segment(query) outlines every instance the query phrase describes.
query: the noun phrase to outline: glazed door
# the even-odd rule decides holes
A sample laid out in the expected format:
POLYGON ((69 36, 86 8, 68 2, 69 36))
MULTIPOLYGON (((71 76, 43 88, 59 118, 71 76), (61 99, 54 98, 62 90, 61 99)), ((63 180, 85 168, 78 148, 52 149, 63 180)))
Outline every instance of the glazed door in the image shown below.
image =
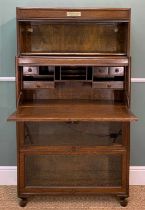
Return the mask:
POLYGON ((61 192, 72 192, 73 190, 77 193, 81 192, 91 192, 88 190, 92 189, 92 193, 99 192, 116 192, 125 191, 126 180, 126 156, 125 152, 121 153, 120 152, 116 152, 87 154, 72 154, 74 153, 68 155, 64 154, 47 154, 47 152, 39 153, 41 152, 32 152, 34 153, 29 155, 27 151, 26 153, 21 153, 20 158, 21 165, 20 168, 20 175, 23 179, 20 183, 21 189, 23 193, 28 192, 32 192, 36 193, 41 191, 49 193, 49 191, 59 193, 61 188, 61 192))
POLYGON ((81 54, 83 55, 87 54, 94 55, 109 55, 113 54, 122 55, 127 55, 128 27, 128 22, 122 22, 112 21, 108 22, 102 21, 104 22, 92 21, 64 21, 59 20, 51 21, 45 20, 40 21, 34 20, 36 21, 19 21, 18 24, 19 48, 20 54, 25 55, 47 55, 51 54, 56 55, 62 54, 73 55, 81 54))

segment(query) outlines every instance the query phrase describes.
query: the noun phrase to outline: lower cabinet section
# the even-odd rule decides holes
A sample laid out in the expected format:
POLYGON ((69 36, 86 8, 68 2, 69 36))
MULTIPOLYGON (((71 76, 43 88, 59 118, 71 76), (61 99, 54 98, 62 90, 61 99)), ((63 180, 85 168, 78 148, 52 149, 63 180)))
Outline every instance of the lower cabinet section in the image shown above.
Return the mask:
POLYGON ((18 176, 19 178, 18 183, 19 195, 44 194, 59 194, 63 193, 70 194, 77 194, 86 193, 93 194, 97 193, 120 194, 128 195, 128 187, 129 153, 128 149, 129 141, 129 123, 123 122, 68 122, 24 122, 24 123, 17 123, 19 143, 19 157, 18 176))
POLYGON ((111 189, 116 188, 120 193, 126 184, 126 158, 126 154, 120 152, 108 154, 62 154, 45 154, 33 152, 33 154, 21 154, 20 157, 21 165, 19 171, 21 179, 19 184, 22 192, 31 192, 31 189, 37 189, 38 194, 40 189, 48 189, 48 191, 52 188, 85 188, 99 188, 102 190, 99 192, 103 192, 103 188, 111 192, 111 189))
POLYGON ((129 123, 123 122, 70 122, 29 122, 21 123, 21 122, 17 124, 19 141, 18 164, 18 195, 22 200, 21 206, 26 202, 26 198, 32 195, 49 195, 76 194, 80 195, 84 194, 113 194, 120 197, 120 204, 126 206, 126 199, 129 194, 129 123))

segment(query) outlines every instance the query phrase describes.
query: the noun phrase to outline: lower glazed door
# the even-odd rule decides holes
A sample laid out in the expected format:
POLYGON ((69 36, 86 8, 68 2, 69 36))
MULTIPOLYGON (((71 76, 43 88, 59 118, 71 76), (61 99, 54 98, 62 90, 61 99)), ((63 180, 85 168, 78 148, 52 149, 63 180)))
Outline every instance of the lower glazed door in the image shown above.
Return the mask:
POLYGON ((20 188, 23 193, 28 192, 39 193, 39 190, 47 192, 52 192, 58 188, 61 189, 76 189, 76 193, 78 189, 97 189, 92 191, 95 192, 99 191, 102 192, 121 192, 126 184, 127 177, 126 170, 126 156, 124 152, 120 152, 105 154, 45 154, 32 152, 34 153, 32 154, 21 153, 20 158, 21 164, 19 169, 20 177, 24 177, 20 181, 20 188))

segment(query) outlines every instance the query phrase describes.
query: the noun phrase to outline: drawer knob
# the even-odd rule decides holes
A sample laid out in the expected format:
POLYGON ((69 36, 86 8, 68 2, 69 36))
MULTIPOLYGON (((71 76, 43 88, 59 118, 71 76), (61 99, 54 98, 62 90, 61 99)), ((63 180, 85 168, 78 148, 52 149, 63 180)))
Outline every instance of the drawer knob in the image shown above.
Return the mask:
POLYGON ((32 72, 32 68, 28 68, 28 72, 32 72))
POLYGON ((116 67, 115 72, 118 73, 119 71, 118 67, 117 69, 116 67))

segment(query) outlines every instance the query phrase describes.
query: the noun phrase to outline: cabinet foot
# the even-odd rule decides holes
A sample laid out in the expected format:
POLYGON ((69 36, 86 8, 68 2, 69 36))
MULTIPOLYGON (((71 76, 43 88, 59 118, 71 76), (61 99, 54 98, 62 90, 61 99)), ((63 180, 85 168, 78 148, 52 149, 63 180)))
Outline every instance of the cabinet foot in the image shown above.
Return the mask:
POLYGON ((127 197, 122 196, 121 198, 120 196, 120 204, 122 207, 126 207, 128 203, 127 197))
POLYGON ((28 201, 27 198, 19 198, 21 199, 19 203, 19 204, 21 207, 25 207, 26 206, 28 201))

